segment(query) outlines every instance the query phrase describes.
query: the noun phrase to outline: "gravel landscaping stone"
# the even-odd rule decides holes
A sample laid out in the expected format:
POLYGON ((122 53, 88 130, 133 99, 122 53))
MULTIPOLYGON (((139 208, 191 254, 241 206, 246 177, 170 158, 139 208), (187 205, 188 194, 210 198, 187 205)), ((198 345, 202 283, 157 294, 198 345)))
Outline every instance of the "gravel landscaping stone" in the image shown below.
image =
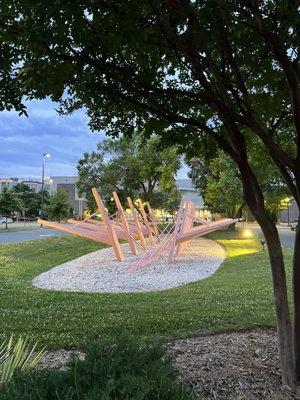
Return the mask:
POLYGON ((132 273, 126 273, 127 269, 140 258, 143 256, 143 252, 138 256, 131 255, 127 244, 122 245, 125 256, 125 260, 122 262, 116 262, 112 248, 108 247, 83 256, 58 266, 36 277, 32 282, 34 286, 45 289, 61 291, 94 292, 118 293, 125 292, 148 292, 168 289, 207 278, 219 268, 226 256, 225 249, 218 243, 206 238, 199 238, 192 241, 185 252, 176 259, 174 263, 168 264, 165 257, 160 258, 152 264, 137 271, 132 273))

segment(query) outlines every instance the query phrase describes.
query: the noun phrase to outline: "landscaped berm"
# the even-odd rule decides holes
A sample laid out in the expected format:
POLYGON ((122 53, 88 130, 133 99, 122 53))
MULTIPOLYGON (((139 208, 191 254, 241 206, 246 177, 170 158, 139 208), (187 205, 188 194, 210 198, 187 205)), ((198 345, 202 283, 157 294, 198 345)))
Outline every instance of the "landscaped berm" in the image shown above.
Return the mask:
MULTIPOLYGON (((112 271, 117 262, 109 260, 112 249, 95 242, 74 236, 46 239, 18 244, 0 246, 0 265, 1 289, 0 296, 1 318, 0 332, 2 340, 14 332, 15 336, 26 335, 32 343, 38 341, 39 348, 46 347, 46 352, 40 366, 46 367, 37 372, 31 370, 15 376, 0 395, 0 399, 44 399, 57 388, 57 398, 78 399, 94 385, 86 377, 93 365, 104 379, 97 386, 98 396, 85 398, 127 399, 191 399, 195 397, 201 399, 287 399, 289 394, 281 389, 276 343, 275 319, 268 257, 255 236, 245 238, 242 229, 236 232, 222 231, 211 234, 208 239, 198 239, 170 267, 159 261, 134 272, 124 273, 127 264, 119 263, 116 271, 112 271), (60 370, 60 365, 68 362, 71 353, 77 354, 78 360, 71 362, 70 368, 60 370), (162 346, 152 341, 154 337, 162 341, 162 346), (189 252, 195 256, 195 261, 190 262, 189 252), (77 378, 78 388, 74 387, 74 373, 77 378), (135 371, 135 380, 127 371, 135 371), (124 291, 136 293, 102 293, 124 291), (110 343, 119 343, 116 350, 110 343), (110 282, 106 271, 112 272, 110 282)), ((293 252, 286 249, 285 257, 289 266, 293 252)))

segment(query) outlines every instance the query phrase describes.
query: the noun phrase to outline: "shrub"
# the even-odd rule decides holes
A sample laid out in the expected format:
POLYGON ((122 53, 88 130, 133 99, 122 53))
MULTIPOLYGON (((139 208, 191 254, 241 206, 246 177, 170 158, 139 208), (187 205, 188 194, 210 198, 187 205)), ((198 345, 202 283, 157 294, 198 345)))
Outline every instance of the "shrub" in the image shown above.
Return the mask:
POLYGON ((0 394, 0 399, 11 400, 15 399, 32 400, 40 400, 44 399, 51 400, 57 399, 72 400, 127 400, 131 399, 138 400, 151 400, 155 399, 166 400, 189 400, 194 399, 194 395, 181 383, 176 382, 176 377, 169 358, 160 344, 156 343, 142 343, 133 338, 123 337, 114 342, 108 341, 94 341, 85 349, 86 355, 84 361, 74 356, 65 370, 49 369, 30 371, 16 375, 12 381, 5 387, 5 391, 0 394))

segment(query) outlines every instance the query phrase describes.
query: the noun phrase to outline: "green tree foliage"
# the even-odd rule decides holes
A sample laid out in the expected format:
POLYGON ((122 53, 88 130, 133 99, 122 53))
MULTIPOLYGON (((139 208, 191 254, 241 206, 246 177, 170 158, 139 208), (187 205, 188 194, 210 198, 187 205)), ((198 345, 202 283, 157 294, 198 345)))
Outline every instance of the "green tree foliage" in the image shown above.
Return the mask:
POLYGON ((71 205, 69 201, 68 195, 64 190, 60 189, 58 189, 55 193, 49 196, 49 202, 47 206, 45 208, 47 214, 49 215, 50 219, 55 219, 59 222, 63 219, 69 217, 71 213, 71 205))
POLYGON ((42 196, 44 197, 44 204, 48 204, 49 200, 49 191, 45 190, 37 192, 32 189, 27 185, 23 183, 19 183, 12 188, 12 189, 21 200, 23 205, 22 212, 25 212, 27 217, 32 218, 37 217, 41 208, 42 196))
MULTIPOLYGON (((231 158, 222 151, 218 151, 212 158, 195 158, 187 159, 187 163, 190 167, 189 176, 198 190, 204 201, 206 206, 214 213, 222 213, 229 217, 234 218, 240 217, 245 204, 240 175, 238 170, 231 158)), ((288 195, 288 189, 272 163, 264 153, 254 151, 250 160, 252 166, 255 171, 261 185, 264 194, 267 210, 274 221, 278 220, 278 212, 288 206, 286 199, 288 195)))
POLYGON ((199 168, 199 165, 203 165, 201 162, 191 163, 191 171, 189 175, 203 199, 205 204, 211 212, 224 214, 228 217, 233 218, 240 217, 241 215, 242 208, 244 204, 242 188, 238 174, 238 172, 232 160, 222 152, 219 152, 217 157, 213 158, 209 163, 207 167, 207 174, 203 175, 202 180, 200 175, 204 168, 199 168))
POLYGON ((4 188, 0 194, 0 214, 5 216, 6 218, 6 230, 8 227, 7 220, 8 216, 9 218, 13 212, 17 211, 21 211, 23 208, 23 204, 19 197, 17 195, 13 190, 8 188, 4 188))
POLYGON ((157 136, 153 136, 146 141, 144 141, 134 135, 133 138, 107 139, 99 143, 97 152, 85 153, 83 157, 78 163, 78 167, 79 180, 77 185, 79 194, 85 196, 89 201, 89 205, 93 207, 93 201, 91 193, 91 188, 96 187, 109 205, 113 190, 117 192, 123 204, 126 204, 126 197, 129 196, 135 199, 139 198, 144 201, 149 201, 154 208, 162 208, 169 211, 175 210, 179 203, 180 195, 175 183, 175 176, 180 166, 180 159, 175 146, 163 148, 157 136))

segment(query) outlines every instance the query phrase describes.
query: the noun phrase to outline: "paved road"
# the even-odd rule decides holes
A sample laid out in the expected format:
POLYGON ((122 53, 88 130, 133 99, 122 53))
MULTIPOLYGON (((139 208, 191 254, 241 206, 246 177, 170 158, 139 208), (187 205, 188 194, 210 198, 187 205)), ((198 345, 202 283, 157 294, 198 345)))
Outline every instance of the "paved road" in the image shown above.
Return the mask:
POLYGON ((67 235, 67 234, 54 229, 50 229, 36 228, 38 229, 33 229, 21 231, 16 231, 0 232, 0 244, 7 243, 11 243, 20 242, 39 239, 48 238, 58 236, 63 236, 67 235))
MULTIPOLYGON (((278 230, 280 239, 282 244, 283 245, 291 249, 295 248, 294 247, 295 233, 295 231, 290 231, 292 230, 288 227, 286 227, 278 226, 278 230)), ((262 233, 260 228, 257 226, 249 225, 248 227, 255 231, 257 233, 262 237, 262 233)))

